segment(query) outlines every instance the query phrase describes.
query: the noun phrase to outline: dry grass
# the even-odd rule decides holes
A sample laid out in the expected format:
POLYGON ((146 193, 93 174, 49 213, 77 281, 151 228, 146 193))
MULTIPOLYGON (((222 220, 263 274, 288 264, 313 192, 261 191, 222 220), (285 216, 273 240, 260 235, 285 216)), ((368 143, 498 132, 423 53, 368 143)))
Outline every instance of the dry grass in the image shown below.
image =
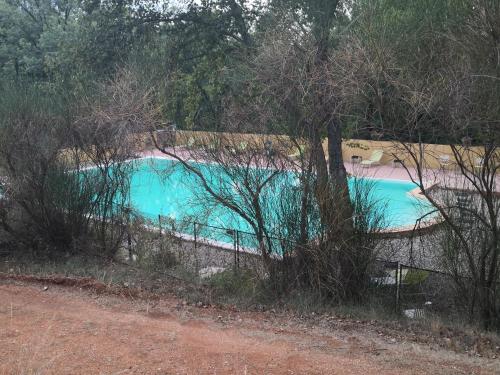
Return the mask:
MULTIPOLYGON (((176 269, 175 278, 165 273, 175 271, 169 268, 166 272, 156 272, 149 266, 144 269, 135 266, 131 267, 125 264, 108 262, 98 258, 80 257, 70 257, 58 260, 36 259, 30 256, 11 256, 0 259, 0 273, 16 275, 32 275, 48 277, 54 276, 87 277, 95 279, 105 287, 117 286, 129 290, 144 290, 157 296, 173 293, 189 303, 207 305, 232 305, 243 310, 269 310, 287 312, 309 319, 322 321, 322 317, 334 316, 349 322, 349 329, 358 326, 358 321, 373 322, 385 332, 394 337, 428 343, 457 352, 490 357, 500 356, 500 337, 496 334, 484 332, 463 322, 451 321, 433 315, 421 320, 407 320, 396 314, 391 306, 386 307, 376 301, 355 305, 334 305, 306 291, 299 291, 277 298, 268 291, 262 281, 249 274, 235 274, 230 270, 209 279, 200 281, 190 272, 176 269)), ((22 348, 16 356, 19 364, 23 363, 27 366, 20 373, 43 373, 45 362, 37 360, 40 348, 51 343, 43 342, 43 334, 34 341, 22 348)), ((15 309, 9 312, 9 305, 4 305, 1 313, 15 315, 15 309)), ((166 268, 171 267, 170 259, 166 260, 166 268)))

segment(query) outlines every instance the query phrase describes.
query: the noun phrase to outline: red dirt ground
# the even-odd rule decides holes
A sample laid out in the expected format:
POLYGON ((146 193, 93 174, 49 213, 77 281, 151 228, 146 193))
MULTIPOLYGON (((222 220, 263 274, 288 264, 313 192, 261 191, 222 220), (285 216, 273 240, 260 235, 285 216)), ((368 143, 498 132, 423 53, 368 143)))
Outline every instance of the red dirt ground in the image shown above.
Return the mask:
POLYGON ((16 281, 0 281, 0 374, 365 374, 489 374, 500 373, 500 364, 492 360, 472 358, 442 350, 431 350, 423 345, 388 342, 369 332, 327 331, 291 322, 283 317, 270 320, 267 315, 256 313, 239 313, 232 311, 188 306, 174 298, 151 301, 98 294, 75 287, 64 287, 52 285, 45 291, 43 285, 16 281))

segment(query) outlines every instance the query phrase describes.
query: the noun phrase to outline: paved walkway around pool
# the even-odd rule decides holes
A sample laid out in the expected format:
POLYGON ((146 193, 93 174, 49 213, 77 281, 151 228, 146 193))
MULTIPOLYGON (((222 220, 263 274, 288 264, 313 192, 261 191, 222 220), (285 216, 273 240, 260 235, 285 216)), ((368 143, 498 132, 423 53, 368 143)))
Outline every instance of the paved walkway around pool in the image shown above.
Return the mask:
MULTIPOLYGON (((416 182, 418 180, 417 171, 413 168, 408 168, 408 170, 402 167, 394 167, 387 165, 376 166, 369 168, 364 168, 357 164, 346 162, 345 165, 348 172, 356 176, 363 176, 384 179, 411 181, 410 174, 416 182)), ((425 187, 429 187, 434 185, 445 186, 452 189, 473 189, 472 183, 464 178, 464 177, 460 172, 451 170, 425 169, 423 178, 425 187)), ((496 175, 494 184, 496 192, 500 193, 500 175, 496 175)))
MULTIPOLYGON (((389 165, 374 166, 366 168, 357 163, 345 162, 346 171, 355 176, 360 176, 373 178, 408 181, 412 181, 411 175, 418 182, 417 173, 414 167, 406 169, 400 166, 396 167, 389 165)), ((475 190, 471 182, 466 180, 462 174, 456 171, 446 170, 426 169, 423 178, 425 188, 431 188, 435 186, 445 186, 448 188, 460 190, 475 190)), ((152 150, 141 153, 141 157, 157 157, 173 159, 158 150, 152 150)), ((190 155, 189 151, 178 148, 174 151, 178 156, 189 159, 190 155)), ((496 193, 500 194, 500 175, 496 175, 494 186, 496 193)))
POLYGON ((347 172, 354 176, 359 176, 382 179, 398 180, 407 181, 412 181, 408 173, 410 172, 414 178, 418 178, 416 172, 412 167, 407 171, 405 168, 401 167, 396 168, 388 165, 384 165, 368 167, 363 167, 359 164, 348 162, 344 162, 347 172))

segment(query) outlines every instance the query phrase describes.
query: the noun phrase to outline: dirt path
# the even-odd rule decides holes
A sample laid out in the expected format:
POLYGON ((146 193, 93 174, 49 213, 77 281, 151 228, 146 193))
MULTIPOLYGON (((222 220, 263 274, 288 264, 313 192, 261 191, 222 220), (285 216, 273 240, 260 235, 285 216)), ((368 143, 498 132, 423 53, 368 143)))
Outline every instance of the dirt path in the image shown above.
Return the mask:
POLYGON ((432 351, 414 344, 395 344, 385 343, 369 333, 323 332, 285 321, 281 317, 271 322, 261 314, 241 313, 185 306, 176 299, 168 299, 153 303, 107 296, 98 296, 78 289, 52 286, 45 291, 41 285, 0 282, 0 374, 365 374, 423 374, 427 373, 452 374, 497 374, 500 368, 492 361, 473 359, 443 351, 432 351))

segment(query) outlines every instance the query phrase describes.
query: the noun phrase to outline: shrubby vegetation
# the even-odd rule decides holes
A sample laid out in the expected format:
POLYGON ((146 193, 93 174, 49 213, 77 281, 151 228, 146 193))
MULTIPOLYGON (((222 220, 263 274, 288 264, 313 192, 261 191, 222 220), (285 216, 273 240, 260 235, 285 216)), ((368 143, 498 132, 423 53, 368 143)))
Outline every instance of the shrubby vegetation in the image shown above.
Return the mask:
POLYGON ((130 104, 132 81, 123 73, 104 85, 94 87, 92 98, 86 97, 65 96, 61 91, 55 90, 50 97, 40 88, 35 85, 11 86, 7 94, 0 99, 1 112, 1 156, 0 163, 3 177, 2 226, 12 239, 41 253, 72 253, 86 251, 106 257, 113 257, 123 240, 126 230, 124 224, 131 214, 128 193, 131 164, 124 161, 134 156, 137 147, 132 136, 135 127, 144 119, 135 112, 140 110, 130 104))
MULTIPOLYGON (((197 149, 203 155, 192 155, 217 162, 228 175, 233 162, 249 166, 259 162, 276 169, 274 176, 235 176, 244 181, 239 200, 202 182, 210 204, 224 204, 247 221, 259 240, 265 266, 282 293, 291 288, 310 288, 329 299, 359 301, 367 287, 369 266, 377 254, 374 236, 381 220, 365 198, 369 192, 361 188, 350 199, 341 149, 342 138, 353 137, 401 141, 401 150, 421 173, 425 166, 410 142, 462 145, 453 152, 461 175, 468 180, 477 199, 471 211, 483 226, 472 232, 457 225, 452 199, 438 199, 424 192, 444 219, 446 239, 442 250, 445 268, 460 278, 472 277, 474 287, 467 290, 472 320, 479 314, 485 328, 500 328, 500 306, 498 295, 500 256, 498 201, 493 184, 499 169, 500 109, 500 3, 496 0, 423 0, 408 2, 393 0, 273 0, 269 1, 213 0, 178 2, 146 0, 0 0, 0 160, 2 192, 1 225, 13 242, 44 252, 92 251, 111 258, 125 240, 131 213, 127 196, 130 164, 123 163, 140 149, 135 135, 175 124, 178 129, 248 132, 287 135, 287 144, 272 147, 293 150, 278 156, 258 145, 247 145, 247 153, 234 152, 241 144, 213 149, 213 138, 197 149), (272 257, 274 251, 260 191, 288 167, 300 171, 299 182, 274 209, 284 226, 278 232, 296 245, 279 251, 287 256, 277 269, 272 257), (483 158, 484 169, 471 168, 463 156, 483 158), (484 147, 482 154, 470 156, 471 144, 484 147), (79 174, 89 163, 97 168, 79 174)), ((179 159, 169 148, 157 143, 159 150, 179 159)), ((423 172, 414 181, 425 188, 423 172)), ((193 174, 200 172, 186 165, 193 174)))

